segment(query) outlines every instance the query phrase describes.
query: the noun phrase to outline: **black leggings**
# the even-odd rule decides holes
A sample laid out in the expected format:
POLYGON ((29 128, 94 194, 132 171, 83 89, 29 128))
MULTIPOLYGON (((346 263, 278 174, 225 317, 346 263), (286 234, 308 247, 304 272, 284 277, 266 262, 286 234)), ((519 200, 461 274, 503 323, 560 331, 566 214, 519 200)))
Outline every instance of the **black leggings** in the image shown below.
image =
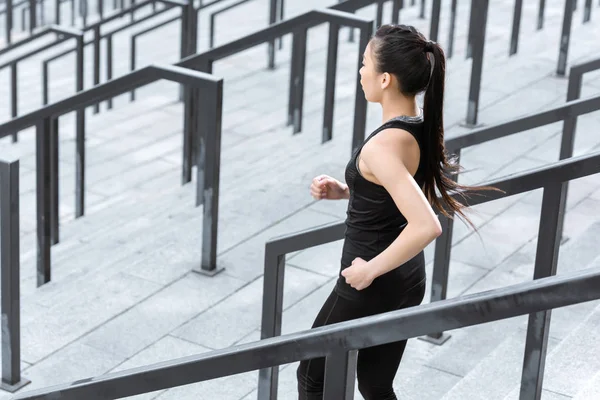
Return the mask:
MULTIPOLYGON (((393 382, 406 346, 407 340, 358 350, 357 371, 358 388, 365 400, 397 400, 393 387, 393 382)), ((347 299, 338 295, 334 290, 330 295, 315 319, 313 328, 399 309, 420 305, 425 295, 425 280, 403 293, 401 303, 393 306, 375 305, 347 299)), ((323 400, 325 357, 300 362, 297 372, 299 400, 323 400)))

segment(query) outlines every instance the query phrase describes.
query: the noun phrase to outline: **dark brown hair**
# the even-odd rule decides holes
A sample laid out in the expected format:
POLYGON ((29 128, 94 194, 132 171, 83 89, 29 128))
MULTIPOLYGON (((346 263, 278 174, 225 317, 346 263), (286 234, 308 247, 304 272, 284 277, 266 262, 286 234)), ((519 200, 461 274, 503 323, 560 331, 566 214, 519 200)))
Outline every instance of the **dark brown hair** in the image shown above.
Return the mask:
POLYGON ((469 192, 485 190, 498 190, 490 187, 471 187, 459 184, 451 178, 461 170, 456 158, 448 157, 444 143, 444 128, 443 113, 446 63, 443 49, 436 43, 428 40, 412 26, 402 25, 383 25, 376 32, 371 41, 371 46, 377 69, 380 73, 386 72, 394 75, 397 79, 402 93, 409 96, 425 92, 423 105, 424 125, 422 142, 424 157, 424 193, 433 207, 447 217, 451 217, 452 212, 457 213, 474 228, 475 227, 462 211, 465 205, 453 198, 452 193, 459 193, 464 199, 469 192))

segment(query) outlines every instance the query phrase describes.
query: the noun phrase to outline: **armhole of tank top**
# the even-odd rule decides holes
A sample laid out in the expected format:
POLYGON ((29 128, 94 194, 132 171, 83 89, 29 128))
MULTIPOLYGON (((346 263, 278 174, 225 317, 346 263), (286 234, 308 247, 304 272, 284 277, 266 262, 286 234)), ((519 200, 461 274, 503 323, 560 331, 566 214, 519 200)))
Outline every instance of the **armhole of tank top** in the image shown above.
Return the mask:
POLYGON ((383 130, 392 128, 397 129, 403 130, 407 132, 414 138, 417 143, 419 150, 419 164, 415 173, 412 177, 416 177, 419 172, 421 168, 422 148, 421 143, 417 135, 410 129, 406 129, 406 125, 411 125, 411 123, 399 120, 392 120, 387 122, 371 134, 369 138, 362 144, 357 152, 355 162, 355 167, 358 173, 362 178, 366 180, 360 169, 359 165, 362 149, 367 142, 383 130))

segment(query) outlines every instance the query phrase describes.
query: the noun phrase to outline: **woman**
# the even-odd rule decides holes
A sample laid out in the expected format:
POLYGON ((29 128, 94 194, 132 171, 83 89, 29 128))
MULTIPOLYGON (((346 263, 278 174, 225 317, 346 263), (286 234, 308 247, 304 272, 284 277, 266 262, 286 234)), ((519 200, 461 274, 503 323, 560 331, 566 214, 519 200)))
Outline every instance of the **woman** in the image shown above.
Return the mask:
MULTIPOLYGON (((431 205, 446 216, 448 210, 463 216, 462 205, 451 197, 449 192, 467 189, 448 178, 458 168, 446 158, 444 147, 443 111, 445 70, 445 56, 439 45, 427 39, 413 27, 402 25, 384 25, 378 29, 365 50, 360 71, 362 87, 367 101, 381 103, 384 123, 370 135, 351 157, 345 172, 346 184, 326 175, 315 177, 310 187, 311 195, 317 199, 349 199, 340 276, 333 291, 316 317, 312 328, 418 305, 423 301, 425 289, 425 265, 423 249, 441 234, 441 225, 431 205), (417 106, 416 95, 425 91, 423 111, 417 106)), ((381 400, 396 399, 392 384, 407 342, 402 341, 359 350, 357 362, 358 389, 366 400, 381 400)), ((301 361, 297 371, 299 398, 303 400, 323 399, 325 358, 301 361)))

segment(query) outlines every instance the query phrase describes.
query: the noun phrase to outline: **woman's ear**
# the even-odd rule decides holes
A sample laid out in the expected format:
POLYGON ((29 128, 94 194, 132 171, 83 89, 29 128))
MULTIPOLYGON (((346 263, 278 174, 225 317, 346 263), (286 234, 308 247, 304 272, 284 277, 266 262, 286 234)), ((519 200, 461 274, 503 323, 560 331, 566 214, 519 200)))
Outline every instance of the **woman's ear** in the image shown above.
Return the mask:
POLYGON ((381 87, 382 90, 385 89, 391 85, 392 77, 389 73, 386 72, 382 74, 381 87))

